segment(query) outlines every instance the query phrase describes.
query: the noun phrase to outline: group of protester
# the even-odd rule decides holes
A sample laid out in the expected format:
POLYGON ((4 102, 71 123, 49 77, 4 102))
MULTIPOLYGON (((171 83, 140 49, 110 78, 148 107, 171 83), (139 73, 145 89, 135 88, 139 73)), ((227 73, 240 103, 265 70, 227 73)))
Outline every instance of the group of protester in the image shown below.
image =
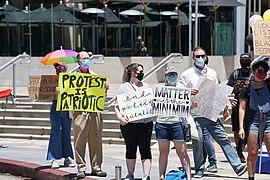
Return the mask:
MULTIPOLYGON (((227 84, 233 87, 233 93, 235 101, 231 101, 232 107, 232 124, 237 152, 233 147, 225 131, 222 123, 219 118, 214 120, 204 117, 191 111, 191 114, 195 122, 198 133, 198 139, 193 139, 192 144, 195 168, 194 178, 198 178, 203 177, 204 172, 217 172, 216 158, 213 143, 213 139, 219 144, 231 166, 234 172, 239 176, 243 175, 248 169, 248 176, 250 180, 254 179, 256 159, 260 147, 264 139, 268 152, 270 152, 270 95, 269 91, 270 81, 266 79, 266 73, 269 68, 268 63, 264 61, 252 62, 250 54, 242 54, 240 57, 241 68, 234 71, 231 75, 227 84), (248 149, 247 164, 243 153, 243 149, 246 144, 248 149), (206 159, 208 155, 209 166, 205 167, 206 159)), ((107 173, 101 170, 102 158, 102 117, 100 113, 74 111, 70 119, 68 112, 60 111, 55 111, 55 107, 56 101, 53 101, 51 112, 51 123, 52 127, 47 159, 52 161, 52 168, 58 168, 57 159, 65 158, 64 165, 72 167, 76 166, 72 163, 73 155, 70 139, 70 134, 71 122, 73 122, 74 136, 75 159, 78 171, 77 178, 85 178, 86 166, 85 155, 86 143, 88 143, 90 159, 93 176, 107 177, 107 173)), ((147 118, 136 121, 129 122, 125 115, 120 112, 119 103, 116 99, 115 108, 115 112, 120 124, 120 128, 126 144, 126 167, 128 173, 124 179, 127 180, 133 180, 136 162, 137 148, 139 145, 139 149, 144 176, 141 180, 150 180, 152 158, 150 145, 153 126, 152 118, 147 118)), ((190 160, 187 153, 186 136, 183 126, 187 119, 176 116, 166 116, 162 115, 157 117, 155 125, 156 137, 159 147, 159 174, 160 180, 164 180, 166 175, 166 170, 170 148, 170 141, 174 142, 176 152, 188 178, 191 179, 191 171, 190 160)), ((196 87, 199 80, 202 76, 218 84, 217 72, 207 66, 209 60, 203 47, 196 47, 193 52, 193 66, 185 71, 178 78, 178 73, 174 67, 168 67, 165 72, 165 86, 189 88, 191 92, 191 108, 195 109, 201 103, 192 99, 201 91, 196 87)), ((144 69, 143 65, 136 63, 131 63, 124 70, 123 79, 123 83, 118 90, 117 95, 148 88, 148 85, 142 81, 144 76, 144 69)), ((90 63, 90 58, 88 52, 79 52, 77 59, 80 66, 76 71, 80 73, 92 73, 89 69, 90 63)), ((64 63, 55 63, 56 74, 62 72, 66 72, 67 68, 64 63)), ((228 108, 224 108, 224 119, 229 119, 228 108)), ((107 84, 106 89, 109 88, 107 84)))

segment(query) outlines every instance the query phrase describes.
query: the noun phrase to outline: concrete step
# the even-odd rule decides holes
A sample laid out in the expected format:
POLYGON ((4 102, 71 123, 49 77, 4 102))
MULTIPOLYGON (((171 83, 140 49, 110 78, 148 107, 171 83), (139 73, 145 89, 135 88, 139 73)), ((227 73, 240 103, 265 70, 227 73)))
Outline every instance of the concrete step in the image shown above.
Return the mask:
POLYGON ((6 109, 5 111, 2 109, 0 109, 0 117, 3 117, 4 113, 6 115, 4 116, 15 117, 25 117, 42 118, 49 118, 49 114, 50 110, 46 110, 32 109, 6 109))
POLYGON ((50 119, 48 118, 40 118, 24 117, 5 117, 4 121, 3 119, 0 119, 0 124, 3 125, 20 126, 41 126, 50 127, 50 119))
POLYGON ((50 133, 50 127, 38 126, 18 126, 4 125, 0 125, 0 133, 8 133, 12 134, 13 133, 24 134, 41 135, 49 135, 50 133))

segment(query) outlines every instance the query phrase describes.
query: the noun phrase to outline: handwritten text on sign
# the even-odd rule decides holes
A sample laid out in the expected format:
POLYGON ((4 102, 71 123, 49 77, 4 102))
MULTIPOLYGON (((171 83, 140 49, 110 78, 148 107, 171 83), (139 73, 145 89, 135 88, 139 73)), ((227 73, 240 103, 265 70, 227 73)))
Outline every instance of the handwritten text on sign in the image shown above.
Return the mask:
POLYGON ((119 95, 117 95, 117 99, 119 106, 120 112, 124 114, 129 121, 129 122, 138 120, 151 117, 152 115, 152 107, 153 93, 151 88, 146 88, 148 89, 144 89, 127 93, 119 95))
POLYGON ((58 86, 58 76, 56 75, 36 75, 32 76, 29 76, 29 89, 28 87, 29 93, 29 97, 31 100, 35 100, 50 101, 57 99, 56 87, 58 86))
POLYGON ((155 87, 154 96, 154 106, 153 110, 155 115, 179 116, 183 117, 187 117, 189 113, 190 109, 190 89, 184 88, 179 88, 167 86, 157 86, 155 87))
POLYGON ((253 39, 254 53, 255 55, 270 56, 270 22, 255 22, 253 26, 253 39))
POLYGON ((79 111, 96 112, 100 112, 104 110, 105 91, 106 91, 105 85, 106 85, 106 76, 95 75, 80 73, 60 73, 59 78, 59 83, 60 93, 58 96, 57 106, 57 110, 74 110, 79 111))
POLYGON ((228 97, 231 93, 233 89, 233 88, 227 85, 223 84, 216 84, 215 81, 210 80, 204 77, 200 77, 202 78, 199 78, 198 83, 199 84, 198 89, 199 89, 198 94, 195 95, 193 100, 197 102, 197 107, 192 109, 192 112, 196 114, 200 115, 209 119, 216 122, 219 117, 220 114, 224 109, 229 102, 228 97))

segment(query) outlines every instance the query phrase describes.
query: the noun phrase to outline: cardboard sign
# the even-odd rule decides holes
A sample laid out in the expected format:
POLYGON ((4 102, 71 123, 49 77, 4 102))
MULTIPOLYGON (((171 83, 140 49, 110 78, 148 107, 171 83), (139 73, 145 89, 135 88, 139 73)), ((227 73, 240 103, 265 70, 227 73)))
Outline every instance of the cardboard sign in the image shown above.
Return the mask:
POLYGON ((60 89, 60 94, 58 95, 57 108, 56 110, 60 110, 64 111, 71 110, 91 112, 102 112, 104 109, 104 105, 106 89, 106 76, 95 75, 83 73, 60 73, 59 78, 59 82, 58 86, 60 89))
POLYGON ((51 101, 57 99, 56 87, 58 86, 58 76, 56 75, 37 75, 35 76, 29 76, 29 97, 32 101, 33 100, 51 101))
POLYGON ((154 106, 153 111, 155 115, 159 115, 174 116, 186 117, 189 115, 190 107, 190 98, 191 94, 190 89, 186 88, 180 88, 168 86, 157 86, 155 87, 154 96, 154 106))
POLYGON ((270 56, 270 22, 257 22, 253 24, 253 39, 254 55, 269 56, 270 56))
POLYGON ((129 122, 147 118, 152 117, 152 109, 153 93, 151 88, 146 88, 148 89, 142 89, 137 91, 133 91, 125 94, 117 95, 117 99, 119 107, 121 113, 125 115, 129 122))
POLYGON ((225 84, 216 84, 215 81, 210 80, 204 77, 201 77, 198 81, 198 92, 193 98, 193 100, 197 102, 197 107, 192 109, 192 113, 194 113, 202 116, 216 122, 219 117, 220 114, 228 104, 229 103, 228 96, 231 95, 233 88, 225 84))

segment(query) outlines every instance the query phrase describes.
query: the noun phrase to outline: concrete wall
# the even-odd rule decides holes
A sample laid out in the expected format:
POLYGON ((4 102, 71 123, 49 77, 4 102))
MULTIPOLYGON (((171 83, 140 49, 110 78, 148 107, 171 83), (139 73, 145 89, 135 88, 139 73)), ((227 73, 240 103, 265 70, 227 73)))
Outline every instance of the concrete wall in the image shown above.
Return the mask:
MULTIPOLYGON (((106 75, 108 77, 108 81, 113 84, 119 84, 121 83, 123 71, 125 66, 133 62, 137 62, 143 64, 146 72, 162 60, 162 57, 129 57, 125 58, 113 57, 106 57, 104 64, 96 64, 92 63, 91 69, 98 74, 106 75)), ((42 57, 32 57, 30 63, 19 63, 16 66, 16 86, 21 87, 27 87, 29 80, 29 75, 55 74, 53 66, 45 66, 39 63, 42 57)), ((238 58, 240 57, 232 56, 223 57, 221 56, 209 56, 209 66, 216 70, 219 76, 220 82, 226 82, 230 74, 235 68, 239 67, 239 63, 238 58)), ((0 90, 5 87, 12 87, 12 67, 1 73, 0 78, 0 90)), ((149 83, 158 83, 164 81, 164 72, 165 68, 163 68, 145 82, 149 83)), ((183 63, 175 63, 171 61, 168 65, 172 65, 176 67, 179 73, 181 73, 188 68, 188 57, 184 57, 183 63)), ((11 59, 13 57, 0 57, 0 67, 11 59)), ((70 70, 77 66, 75 64, 68 64, 69 70, 70 70)), ((26 60, 21 60, 23 62, 26 60)))

